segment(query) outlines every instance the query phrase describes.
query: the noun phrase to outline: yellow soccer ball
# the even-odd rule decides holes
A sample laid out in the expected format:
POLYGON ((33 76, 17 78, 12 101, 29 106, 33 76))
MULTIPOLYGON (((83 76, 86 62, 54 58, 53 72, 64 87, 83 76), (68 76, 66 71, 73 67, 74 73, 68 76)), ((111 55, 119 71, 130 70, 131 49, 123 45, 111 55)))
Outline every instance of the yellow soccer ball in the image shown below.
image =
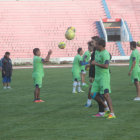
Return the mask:
POLYGON ((70 29, 66 31, 65 36, 67 40, 73 40, 75 36, 75 32, 72 30, 70 29))
POLYGON ((60 42, 58 45, 58 46, 60 49, 64 49, 66 47, 66 43, 64 42, 60 42))
POLYGON ((140 47, 140 41, 138 41, 137 44, 138 47, 140 47))
POLYGON ((67 31, 68 30, 72 30, 73 32, 77 32, 76 31, 75 27, 68 27, 67 31))

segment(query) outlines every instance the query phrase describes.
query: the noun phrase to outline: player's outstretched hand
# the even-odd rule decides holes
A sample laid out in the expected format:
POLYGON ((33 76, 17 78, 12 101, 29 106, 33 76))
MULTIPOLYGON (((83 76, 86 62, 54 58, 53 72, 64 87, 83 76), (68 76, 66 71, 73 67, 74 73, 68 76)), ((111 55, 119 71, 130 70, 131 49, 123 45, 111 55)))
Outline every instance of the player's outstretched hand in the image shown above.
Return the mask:
POLYGON ((51 55, 52 54, 52 50, 49 50, 48 55, 51 55))

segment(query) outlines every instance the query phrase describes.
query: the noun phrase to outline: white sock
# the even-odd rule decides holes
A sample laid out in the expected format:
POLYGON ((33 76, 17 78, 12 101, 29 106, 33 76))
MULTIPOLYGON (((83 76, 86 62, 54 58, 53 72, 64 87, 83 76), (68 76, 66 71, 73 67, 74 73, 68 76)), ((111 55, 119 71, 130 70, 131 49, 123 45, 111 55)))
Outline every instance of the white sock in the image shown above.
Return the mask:
POLYGON ((87 102, 88 105, 91 105, 91 99, 88 99, 87 102))
POLYGON ((107 107, 103 109, 105 109, 105 111, 109 111, 109 109, 108 105, 106 101, 104 101, 104 102, 107 107))
POLYGON ((73 83, 73 92, 77 92, 76 91, 77 82, 75 80, 73 83))
POLYGON ((108 106, 107 102, 105 100, 104 103, 108 106))
POLYGON ((80 84, 81 86, 80 82, 77 82, 78 88, 78 92, 82 91, 81 90, 80 84))
POLYGON ((109 111, 109 108, 108 107, 103 109, 106 111, 109 111))

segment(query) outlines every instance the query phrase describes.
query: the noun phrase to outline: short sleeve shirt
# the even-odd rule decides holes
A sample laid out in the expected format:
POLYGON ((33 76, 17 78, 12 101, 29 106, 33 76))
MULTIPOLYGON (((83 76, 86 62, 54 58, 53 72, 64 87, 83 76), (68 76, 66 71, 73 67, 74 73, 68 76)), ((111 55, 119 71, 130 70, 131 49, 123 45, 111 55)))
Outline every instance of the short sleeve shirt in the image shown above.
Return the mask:
MULTIPOLYGON (((99 64, 105 64, 105 63, 110 61, 110 55, 108 51, 106 50, 104 50, 100 52, 98 51, 95 52, 95 61, 99 64)), ((95 65, 95 72, 96 70, 95 75, 95 79, 102 77, 107 78, 105 77, 109 77, 109 68, 105 69, 95 65)))
POLYGON ((133 71, 138 70, 139 70, 139 61, 140 57, 139 59, 139 53, 137 49, 136 49, 132 51, 129 62, 129 70, 130 70, 133 63, 133 59, 134 60, 136 61, 135 68, 134 66, 133 71))
POLYGON ((78 54, 77 54, 74 59, 73 63, 72 72, 80 72, 81 70, 81 66, 80 61, 82 61, 82 57, 78 54))
POLYGON ((38 56, 34 56, 33 61, 33 70, 32 77, 36 78, 37 77, 44 77, 44 73, 42 60, 44 60, 42 58, 38 56))
POLYGON ((89 62, 89 61, 91 57, 91 52, 90 51, 86 51, 83 56, 82 59, 83 61, 85 59, 85 62, 89 62), (87 58, 85 58, 85 57, 86 57, 87 58))

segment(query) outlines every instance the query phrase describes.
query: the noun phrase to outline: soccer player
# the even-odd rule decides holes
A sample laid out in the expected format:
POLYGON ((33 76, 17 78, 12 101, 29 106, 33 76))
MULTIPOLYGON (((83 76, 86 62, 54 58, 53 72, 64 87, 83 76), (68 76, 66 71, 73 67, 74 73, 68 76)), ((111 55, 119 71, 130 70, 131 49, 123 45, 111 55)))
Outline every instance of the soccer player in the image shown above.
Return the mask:
POLYGON ((85 92, 81 90, 81 83, 80 85, 81 77, 80 75, 81 71, 81 66, 87 65, 89 63, 87 62, 83 62, 82 59, 83 52, 82 48, 78 48, 77 53, 77 54, 74 59, 73 64, 72 70, 73 80, 73 89, 72 93, 77 93, 76 88, 78 85, 78 92, 80 93, 81 92, 85 92))
MULTIPOLYGON (((90 84, 88 96, 87 103, 86 102, 85 107, 91 107, 92 105, 92 101, 90 93, 93 81, 94 81, 95 75, 95 66, 90 63, 89 74, 89 80, 90 84)), ((93 47, 93 51, 91 55, 91 63, 95 58, 95 54, 97 42, 100 38, 98 36, 94 36, 93 38, 92 36, 92 41, 88 44, 93 47)))
MULTIPOLYGON (((86 51, 82 57, 82 61, 85 62, 89 62, 91 55, 92 50, 93 52, 93 47, 91 45, 89 41, 88 44, 88 51, 86 51)), ((81 65, 81 74, 82 86, 88 87, 88 86, 85 82, 86 68, 84 64, 82 67, 81 65)))
MULTIPOLYGON (((110 82, 109 64, 110 60, 110 56, 109 52, 105 49, 106 44, 105 40, 101 39, 100 39, 97 44, 97 48, 95 49, 99 50, 95 52, 95 60, 93 61, 92 62, 93 65, 95 65, 95 79, 92 85, 91 93, 92 95, 96 93, 95 100, 96 100, 98 104, 102 104, 103 105, 102 95, 103 97, 107 102, 108 106, 109 106, 110 114, 108 114, 108 118, 110 119, 112 118, 116 118, 116 116, 115 116, 112 104, 112 101, 110 96, 109 93, 111 93, 110 82)), ((100 114, 99 116, 104 116, 104 113, 100 114)))
POLYGON ((40 90, 42 86, 42 80, 44 76, 43 63, 49 62, 50 57, 52 53, 52 50, 49 50, 48 54, 45 59, 44 59, 40 57, 41 55, 40 49, 38 48, 34 48, 36 49, 33 49, 34 58, 33 59, 33 71, 32 76, 34 80, 35 89, 34 94, 34 102, 44 102, 44 101, 40 99, 40 90))
POLYGON ((2 69, 3 84, 3 89, 11 89, 10 85, 11 81, 12 71, 12 62, 10 58, 10 52, 6 52, 4 56, 1 61, 2 69))
POLYGON ((131 76, 131 80, 134 84, 136 87, 137 93, 137 97, 134 98, 135 101, 140 101, 140 82, 139 84, 140 79, 140 75, 139 60, 139 53, 136 47, 136 43, 137 42, 134 41, 130 42, 130 48, 132 51, 130 58, 129 65, 129 71, 128 75, 131 76))

